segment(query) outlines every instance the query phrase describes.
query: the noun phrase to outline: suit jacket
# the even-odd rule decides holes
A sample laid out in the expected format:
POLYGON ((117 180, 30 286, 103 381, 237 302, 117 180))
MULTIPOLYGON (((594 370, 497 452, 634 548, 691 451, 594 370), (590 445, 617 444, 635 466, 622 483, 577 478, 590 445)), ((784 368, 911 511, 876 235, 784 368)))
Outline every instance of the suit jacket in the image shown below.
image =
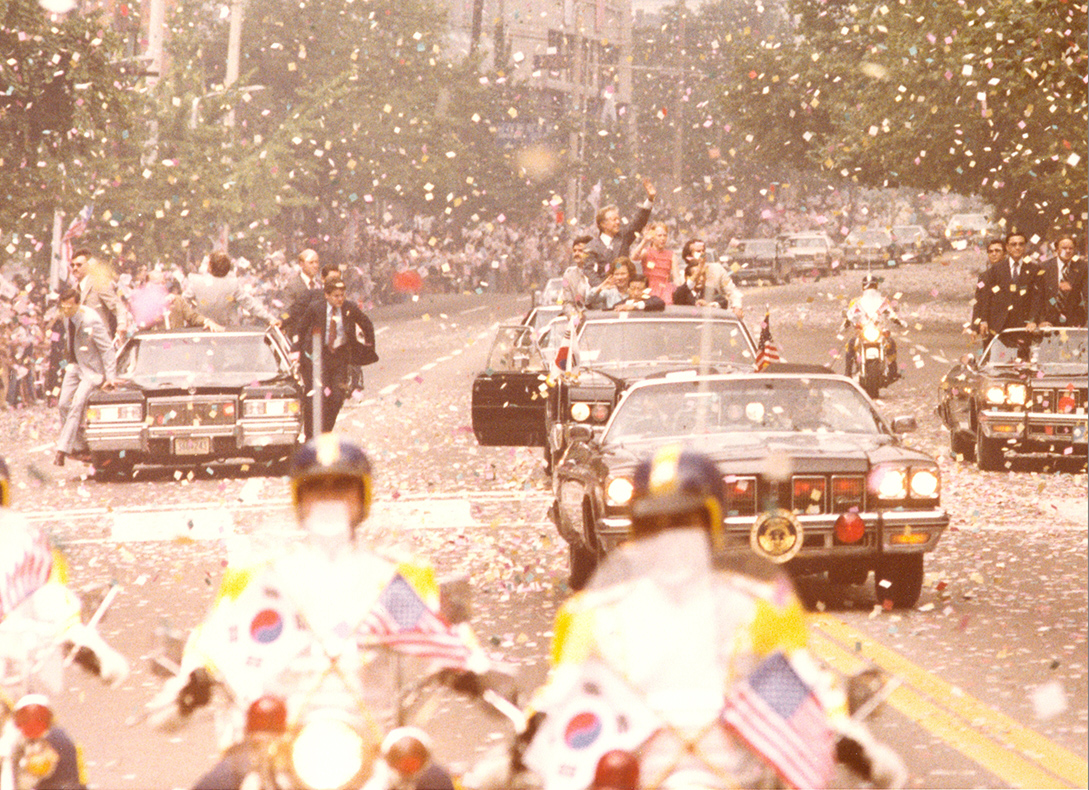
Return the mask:
MULTIPOLYGON (((342 307, 342 313, 347 349, 346 364, 351 365, 367 365, 378 361, 375 345, 375 337, 373 324, 363 311, 355 304, 346 300, 342 307)), ((332 361, 327 344, 328 323, 327 318, 327 300, 321 299, 310 304, 301 317, 296 348, 300 353, 300 362, 305 378, 311 376, 311 337, 316 328, 320 334, 323 356, 323 372, 328 371, 332 361)))
POLYGON ((636 234, 642 230, 648 222, 651 212, 651 206, 643 204, 638 210, 630 223, 622 227, 610 243, 606 245, 599 232, 586 246, 587 262, 592 270, 588 273, 592 285, 597 285, 607 276, 616 257, 627 256, 636 234))
POLYGON ((188 277, 184 295, 199 313, 224 326, 240 325, 239 307, 247 313, 270 323, 277 319, 256 299, 247 291, 233 271, 224 277, 216 277, 208 273, 193 274, 188 277))
POLYGON ((102 319, 111 335, 115 334, 118 326, 122 308, 115 286, 112 281, 87 274, 78 283, 81 304, 93 308, 102 319))
POLYGON ((1056 326, 1085 326, 1087 319, 1086 304, 1089 291, 1086 260, 1074 257, 1070 265, 1070 275, 1068 281, 1072 286, 1070 291, 1059 290, 1059 261, 1055 256, 1039 264, 1042 271, 1040 297, 1039 301, 1040 309, 1037 322, 1046 322, 1056 326))
POLYGON ((1004 329, 1020 327, 1037 320, 1040 313, 1040 302, 1043 286, 1043 271, 1038 264, 1027 259, 1022 259, 1018 282, 1012 283, 1009 260, 1005 259, 985 270, 978 281, 972 319, 973 327, 977 328, 983 320, 988 324, 989 334, 997 334, 1004 329))
POLYGON ((724 307, 728 306, 736 309, 742 307, 742 295, 740 290, 733 281, 725 267, 721 264, 716 262, 706 263, 706 275, 704 293, 704 299, 708 301, 717 301, 724 307))
MULTIPOLYGON (((703 298, 708 302, 712 302, 724 308, 728 307, 728 300, 724 297, 710 294, 706 297, 697 295, 689 286, 687 280, 674 290, 672 298, 672 304, 677 305, 697 306, 697 298, 703 298)), ((705 284, 704 292, 708 294, 708 289, 705 284)))
POLYGON ((205 317, 198 313, 188 301, 179 294, 175 294, 168 309, 156 319, 147 325, 146 329, 161 329, 168 328, 172 329, 188 327, 204 327, 205 317))
POLYGON ((111 336, 105 323, 95 310, 85 305, 81 305, 71 319, 63 319, 66 333, 65 342, 68 342, 67 333, 73 328, 75 363, 78 367, 82 378, 86 378, 99 384, 116 378, 116 358, 111 336))
POLYGON ((303 278, 301 272, 296 271, 287 282, 283 289, 283 330, 286 337, 290 340, 294 341, 301 315, 309 305, 313 297, 323 297, 322 284, 320 277, 315 277, 309 286, 303 278))

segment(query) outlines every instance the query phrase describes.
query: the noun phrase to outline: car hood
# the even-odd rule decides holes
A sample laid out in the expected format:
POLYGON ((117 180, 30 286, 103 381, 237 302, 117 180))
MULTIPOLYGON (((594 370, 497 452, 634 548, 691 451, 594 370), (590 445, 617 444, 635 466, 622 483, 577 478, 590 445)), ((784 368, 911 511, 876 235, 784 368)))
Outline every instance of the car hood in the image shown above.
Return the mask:
MULTIPOLYGON (((924 453, 900 446, 892 436, 881 434, 834 434, 803 433, 734 433, 703 436, 685 443, 711 458, 724 473, 743 474, 760 473, 787 460, 792 473, 818 472, 865 473, 872 465, 886 462, 933 463, 932 459, 924 453)), ((607 463, 613 469, 635 464, 651 455, 664 444, 661 439, 606 446, 604 455, 607 463)))

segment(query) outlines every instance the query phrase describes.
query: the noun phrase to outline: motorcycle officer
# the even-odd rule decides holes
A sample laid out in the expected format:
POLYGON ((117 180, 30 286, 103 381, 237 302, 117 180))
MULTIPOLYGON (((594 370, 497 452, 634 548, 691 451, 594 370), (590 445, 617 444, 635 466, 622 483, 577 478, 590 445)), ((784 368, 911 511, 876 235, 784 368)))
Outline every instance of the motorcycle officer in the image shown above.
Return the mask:
POLYGON ((8 690, 0 686, 0 724, 11 714, 13 719, 0 728, 0 771, 5 760, 12 759, 20 736, 18 722, 24 716, 40 720, 41 736, 35 736, 47 744, 36 752, 29 773, 38 780, 30 786, 38 790, 75 790, 85 788, 86 779, 77 746, 68 733, 54 721, 47 696, 34 692, 38 682, 31 667, 41 668, 46 651, 60 651, 110 685, 119 685, 129 674, 128 662, 122 655, 108 646, 93 626, 81 622, 81 602, 67 587, 67 565, 42 531, 30 525, 22 516, 11 509, 11 479, 5 460, 0 457, 0 578, 4 581, 0 593, 0 679, 22 679, 28 692, 16 700, 8 696, 8 690))
POLYGON ((851 377, 854 373, 854 367, 858 337, 857 328, 866 320, 872 321, 882 329, 887 345, 887 376, 889 385, 901 377, 897 361, 897 348, 895 340, 887 329, 888 321, 902 327, 906 327, 906 323, 899 318, 890 300, 881 294, 879 288, 882 278, 868 273, 863 279, 863 294, 849 302, 843 324, 843 331, 855 326, 856 332, 848 341, 846 348, 846 376, 851 377))
MULTIPOLYGON (((635 790, 640 787, 695 786, 704 788, 767 787, 775 774, 792 786, 824 787, 837 754, 881 787, 903 786, 905 776, 901 760, 846 715, 846 697, 807 653, 803 611, 788 580, 769 564, 728 566, 714 555, 720 546, 724 499, 720 472, 706 456, 678 445, 664 447, 638 466, 633 479, 631 539, 606 556, 585 589, 567 601, 556 616, 550 678, 535 696, 526 733, 516 742, 510 762, 514 778, 525 766, 536 773, 544 790, 559 788, 635 790), (756 677, 775 680, 766 668, 773 666, 794 684, 810 688, 819 706, 816 725, 804 735, 780 731, 780 742, 801 744, 789 759, 757 749, 735 703, 740 687, 758 688, 756 677), (802 776, 783 764, 804 765, 802 776)), ((481 770, 478 789, 516 786, 493 770, 481 770)))
MULTIPOLYGON (((302 546, 254 566, 226 570, 212 613, 189 635, 179 672, 148 705, 151 721, 164 728, 179 725, 196 709, 210 702, 216 682, 228 687, 233 705, 220 739, 225 758, 196 783, 197 790, 237 790, 256 768, 255 759, 247 748, 238 714, 270 692, 285 693, 289 722, 304 705, 320 700, 348 711, 364 708, 392 719, 395 713, 380 707, 397 697, 402 664, 394 668, 375 655, 364 656, 363 642, 388 648, 416 668, 412 661, 443 666, 468 675, 487 671, 488 661, 467 624, 448 626, 437 611, 438 590, 431 566, 412 561, 398 561, 364 543, 358 528, 369 514, 372 500, 372 465, 361 447, 328 432, 306 443, 293 457, 289 476, 296 517, 306 536, 302 546), (396 584, 399 594, 395 602, 382 603, 382 623, 377 625, 374 610, 396 584), (404 621, 405 616, 430 622, 431 630, 423 632, 404 621), (307 693, 289 696, 304 687, 307 693)), ((452 778, 426 754, 419 772, 395 785, 415 790, 453 790, 452 778)), ((381 754, 392 765, 388 750, 396 744, 382 743, 381 754)))

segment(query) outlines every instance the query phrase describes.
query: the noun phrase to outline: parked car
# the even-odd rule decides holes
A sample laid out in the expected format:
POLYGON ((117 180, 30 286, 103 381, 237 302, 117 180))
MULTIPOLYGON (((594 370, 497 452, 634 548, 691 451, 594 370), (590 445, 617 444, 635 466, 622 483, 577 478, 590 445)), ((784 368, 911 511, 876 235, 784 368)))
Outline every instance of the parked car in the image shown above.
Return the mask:
POLYGON ((563 281, 562 277, 555 277, 547 280, 542 289, 534 293, 533 305, 556 305, 562 297, 563 281))
POLYGON ((86 416, 86 437, 97 477, 130 476, 136 464, 169 465, 194 465, 211 461, 244 458, 282 467, 294 452, 302 431, 302 385, 289 354, 288 343, 278 328, 236 329, 216 333, 191 329, 140 332, 129 339, 118 354, 117 373, 122 385, 111 391, 96 391, 89 399, 86 416))
POLYGON ((736 280, 765 280, 776 284, 791 282, 794 259, 784 253, 781 242, 775 239, 742 239, 732 246, 729 256, 731 263, 731 276, 736 280))
POLYGON ((899 265, 898 251, 890 232, 881 228, 853 229, 845 239, 843 247, 844 251, 843 263, 846 268, 891 268, 899 265))
POLYGON ((628 535, 634 471, 639 462, 670 443, 691 446, 715 460, 727 489, 722 525, 713 525, 717 550, 725 555, 756 554, 796 575, 826 573, 834 584, 863 584, 873 570, 878 597, 900 607, 914 606, 922 592, 924 555, 934 549, 949 521, 940 501, 940 471, 933 457, 902 445, 900 434, 915 429, 914 417, 898 417, 889 425, 855 383, 826 369, 774 366, 767 372, 732 376, 662 375, 633 384, 624 394, 600 436, 583 426, 571 431, 572 446, 555 472, 556 516, 559 531, 570 547, 572 587, 582 586, 599 560, 628 535))
POLYGON ((578 328, 567 374, 552 376, 556 353, 543 354, 541 346, 555 349, 563 346, 552 333, 569 331, 567 322, 554 323, 552 331, 538 341, 528 327, 500 326, 485 370, 474 378, 471 404, 473 431, 481 446, 539 446, 544 448, 550 469, 568 446, 567 434, 572 425, 585 425, 598 430, 605 424, 620 394, 631 383, 658 372, 703 369, 715 372, 752 371, 757 350, 746 325, 730 311, 669 305, 662 313, 588 311, 578 328))
POLYGON ((891 228, 893 240, 898 249, 900 259, 906 263, 918 263, 931 262, 939 254, 939 246, 937 240, 933 239, 924 227, 920 225, 896 225, 891 228))
POLYGON ((969 460, 974 457, 982 471, 1000 471, 1005 467, 1004 452, 1042 452, 1057 456, 1087 456, 1087 363, 1087 331, 1084 327, 1033 330, 1007 329, 994 338, 978 360, 970 353, 944 376, 939 387, 939 415, 950 432, 951 450, 969 460))
POLYGON ((798 233, 785 236, 782 240, 786 256, 790 263, 793 274, 812 274, 816 277, 832 274, 838 264, 838 253, 829 237, 823 233, 798 233))
POLYGON ((949 220, 945 229, 945 236, 953 249, 961 250, 966 249, 970 243, 983 244, 988 236, 997 232, 984 214, 955 214, 949 220))

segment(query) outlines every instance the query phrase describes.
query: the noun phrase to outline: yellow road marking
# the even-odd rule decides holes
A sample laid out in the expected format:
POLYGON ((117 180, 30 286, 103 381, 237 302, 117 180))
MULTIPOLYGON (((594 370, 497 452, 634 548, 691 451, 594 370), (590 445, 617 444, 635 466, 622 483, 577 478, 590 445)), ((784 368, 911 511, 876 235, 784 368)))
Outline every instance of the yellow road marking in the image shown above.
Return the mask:
POLYGON ((1089 765, 1084 759, 970 696, 956 689, 895 652, 828 614, 816 614, 809 617, 814 633, 814 651, 836 668, 847 673, 858 670, 868 659, 904 682, 890 695, 888 702, 892 707, 980 765, 1015 786, 1028 788, 1061 787, 1086 787, 1089 782, 1089 765))

